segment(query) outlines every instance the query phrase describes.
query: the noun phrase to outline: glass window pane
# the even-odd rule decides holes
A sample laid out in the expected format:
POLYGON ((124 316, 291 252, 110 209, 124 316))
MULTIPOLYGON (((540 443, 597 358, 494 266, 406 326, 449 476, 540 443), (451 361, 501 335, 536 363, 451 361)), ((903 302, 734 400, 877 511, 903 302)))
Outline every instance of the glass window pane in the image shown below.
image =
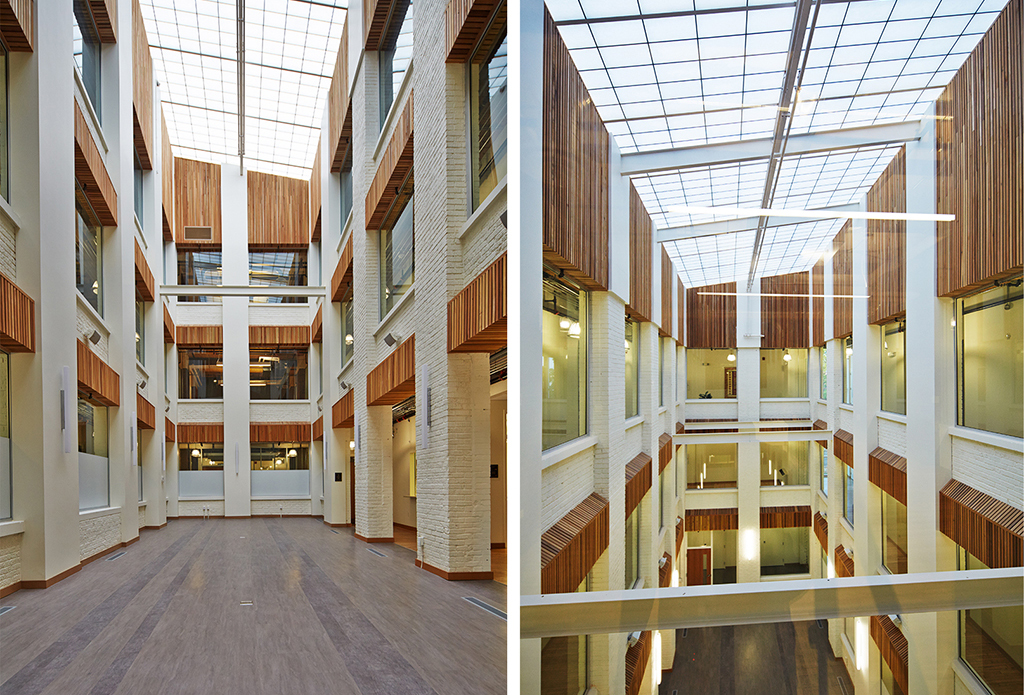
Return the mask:
POLYGON ((0 41, 0 196, 10 202, 9 147, 10 132, 8 94, 8 55, 6 49, 0 41))
POLYGON ((760 529, 761 550, 760 557, 761 576, 801 574, 810 573, 809 556, 809 530, 806 526, 795 528, 760 529))
MULTIPOLYGON (((221 252, 219 248, 215 250, 178 250, 178 275, 177 280, 179 285, 200 286, 222 286, 222 271, 221 252)), ((221 297, 204 297, 200 296, 188 297, 178 296, 178 302, 221 302, 221 297)))
MULTIPOLYGON (((998 608, 980 609, 960 611, 960 656, 995 695, 1015 695, 1020 692, 1021 677, 1024 667, 1024 624, 1022 620, 1022 605, 998 608)), ((968 552, 960 548, 960 570, 990 569, 968 552)))
MULTIPOLYGON (((588 691, 588 639, 586 635, 543 638, 541 645, 541 695, 582 695, 588 691)), ((584 592, 589 590, 590 575, 587 575, 576 591, 584 592)))
POLYGON ((0 520, 12 518, 13 493, 11 457, 10 412, 10 389, 9 354, 0 351, 0 520))
POLYGON ((847 337, 843 342, 842 364, 843 380, 843 387, 842 402, 848 405, 852 405, 852 394, 853 388, 852 369, 853 341, 852 337, 847 337))
POLYGON ((178 391, 180 399, 223 399, 223 348, 178 348, 179 369, 179 384, 178 391))
POLYGON ((135 333, 136 355, 137 359, 141 364, 145 365, 145 303, 138 299, 135 304, 135 333))
POLYGON ((144 224, 144 174, 137 152, 134 154, 134 176, 133 181, 134 203, 134 211, 136 219, 142 228, 144 224))
POLYGON ((103 457, 108 455, 107 439, 108 435, 107 424, 107 407, 97 406, 79 396, 78 403, 78 452, 103 457))
POLYGON ((687 489, 724 488, 737 488, 737 444, 732 444, 709 444, 689 445, 685 447, 687 466, 687 489))
POLYGON ((881 410, 906 415, 905 372, 905 326, 901 323, 895 322, 883 326, 882 333, 881 360, 881 410))
POLYGON ((250 399, 255 400, 302 400, 308 398, 307 381, 308 351, 270 348, 250 348, 250 399))
MULTIPOLYGON (((507 135, 507 106, 508 56, 506 31, 503 27, 499 32, 491 30, 490 35, 498 35, 498 39, 481 46, 470 61, 471 127, 471 136, 473 183, 472 208, 476 209, 506 175, 507 135)), ((499 10, 497 20, 504 24, 505 11, 499 10)))
POLYGON ((820 488, 824 495, 828 496, 828 479, 829 457, 827 448, 816 444, 819 451, 820 475, 820 488))
POLYGON ((760 353, 761 361, 760 371, 761 387, 761 398, 807 398, 807 367, 808 351, 804 349, 762 349, 760 353))
POLYGON ((626 377, 625 390, 626 409, 624 417, 629 418, 639 415, 639 395, 640 325, 627 318, 625 322, 625 373, 626 377))
POLYGON ((883 565, 893 574, 907 573, 907 509, 903 504, 883 492, 882 496, 882 529, 883 565))
POLYGON ((852 467, 844 464, 841 468, 844 475, 843 496, 843 516, 849 522, 851 526, 854 524, 854 494, 853 471, 852 467))
MULTIPOLYGON (((249 251, 249 281, 251 285, 277 287, 303 287, 308 285, 307 264, 307 252, 303 250, 276 250, 272 251, 249 251)), ((249 298, 252 302, 263 303, 307 303, 307 297, 279 297, 258 296, 249 298)))
POLYGON ((561 281, 553 275, 545 272, 543 284, 543 335, 542 446, 544 450, 584 435, 587 431, 587 294, 561 281))
POLYGON ((414 248, 415 240, 413 216, 414 203, 410 192, 406 203, 391 226, 380 231, 380 315, 381 321, 413 285, 415 272, 414 263, 414 248))
POLYGON ((820 357, 820 400, 827 400, 827 367, 828 355, 827 346, 819 347, 820 357))
POLYGON ((98 32, 87 0, 74 0, 73 45, 75 63, 81 74, 84 87, 98 119, 102 122, 101 97, 100 91, 101 83, 101 45, 98 32))
POLYGON ((224 452, 222 444, 196 443, 190 443, 179 446, 179 471, 194 471, 215 470, 222 471, 224 464, 224 452))
POLYGON ((687 399, 728 398, 736 398, 736 360, 735 349, 687 349, 687 399))
MULTIPOLYGON (((381 46, 378 51, 380 115, 380 128, 382 129, 393 104, 395 96, 399 90, 412 57, 413 37, 413 4, 411 0, 405 7, 404 14, 397 14, 392 17, 383 37, 381 46)), ((402 3, 396 3, 395 7, 402 9, 402 3)))
POLYGON ((341 353, 341 363, 343 367, 351 360, 354 355, 354 325, 353 304, 352 300, 343 303, 341 308, 342 330, 341 353))
POLYGON ((309 470, 309 445, 300 443, 253 443, 250 448, 251 470, 309 470))
POLYGON ((351 213, 353 204, 353 178, 351 164, 350 164, 340 172, 340 188, 341 192, 340 199, 340 219, 343 231, 351 213))
POLYGON ((640 529, 641 525, 640 514, 643 507, 642 501, 626 519, 625 550, 626 557, 625 568, 625 589, 632 589, 640 576, 640 529))
POLYGON ((80 188, 76 187, 76 287, 86 301, 103 316, 102 249, 102 230, 91 209, 84 200, 84 194, 80 188))
POLYGON ((659 406, 665 406, 664 397, 665 367, 664 365, 665 347, 665 340, 659 337, 659 368, 658 372, 659 378, 659 406))
POLYGON ((806 442, 762 442, 760 446, 761 468, 760 478, 762 487, 792 485, 808 485, 808 446, 806 442))

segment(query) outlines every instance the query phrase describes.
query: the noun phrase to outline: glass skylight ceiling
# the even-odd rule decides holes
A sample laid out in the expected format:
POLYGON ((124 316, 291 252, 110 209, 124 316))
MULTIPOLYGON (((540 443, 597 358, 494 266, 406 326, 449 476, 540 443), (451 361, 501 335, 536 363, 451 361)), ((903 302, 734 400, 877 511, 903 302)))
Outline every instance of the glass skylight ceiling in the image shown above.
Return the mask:
MULTIPOLYGON (((547 6, 600 113, 622 154, 773 137, 797 3, 755 0, 547 0, 547 6)), ((940 94, 1006 4, 1004 0, 822 0, 792 121, 791 136, 919 119, 940 94)), ((676 205, 723 205, 761 207, 768 160, 750 162, 689 169, 634 178, 634 183, 659 229, 694 224, 714 219, 670 210, 676 205)), ((784 158, 772 207, 818 207, 858 201, 893 157, 898 147, 838 151, 825 155, 784 158)), ((702 240, 691 239, 665 244, 685 283, 690 286, 746 278, 755 234, 743 232, 702 240), (704 259, 703 252, 724 254, 728 258, 704 259)), ((790 225, 784 238, 770 229, 765 238, 758 275, 807 270, 843 221, 790 225), (783 258, 776 246, 797 251, 783 258), (809 239, 793 240, 793 231, 809 239)))
MULTIPOLYGON (((257 171, 308 179, 344 23, 347 1, 338 0, 336 9, 329 0, 245 0, 245 166, 257 171)), ((169 133, 175 155, 220 163, 238 160, 237 10, 235 0, 140 0, 151 47, 169 133)))

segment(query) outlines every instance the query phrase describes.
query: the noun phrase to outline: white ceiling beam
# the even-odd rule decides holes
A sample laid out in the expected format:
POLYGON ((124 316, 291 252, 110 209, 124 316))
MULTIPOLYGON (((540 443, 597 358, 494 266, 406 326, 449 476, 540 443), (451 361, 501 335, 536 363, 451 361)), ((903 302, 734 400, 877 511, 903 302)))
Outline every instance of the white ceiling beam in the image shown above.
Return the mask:
MULTIPOLYGON (((716 165, 764 159, 771 157, 773 138, 762 138, 749 140, 678 148, 622 155, 621 175, 631 176, 703 166, 716 165)), ((905 143, 919 138, 921 120, 915 120, 892 124, 877 125, 790 136, 786 150, 786 157, 804 154, 873 146, 905 143)))
MULTIPOLYGON (((673 435, 673 444, 678 445, 729 444, 760 442, 797 442, 826 440, 832 437, 832 430, 754 431, 726 433, 710 433, 706 434, 698 433, 673 435)), ((731 428, 736 426, 730 423, 722 423, 718 425, 721 429, 731 428)), ((773 425, 765 423, 769 427, 773 425)))
POLYGON ((299 297, 322 298, 326 297, 327 288, 323 286, 262 286, 240 285, 160 285, 159 292, 161 296, 206 296, 227 297, 250 296, 279 297, 299 297))
MULTIPOLYGON (((699 224, 658 229, 656 233, 656 241, 662 243, 692 238, 750 231, 756 231, 759 217, 755 216, 699 224)), ((827 213, 852 212, 861 210, 859 204, 854 203, 845 205, 827 207, 819 209, 827 216, 819 218, 776 216, 768 217, 768 228, 832 219, 827 213)))

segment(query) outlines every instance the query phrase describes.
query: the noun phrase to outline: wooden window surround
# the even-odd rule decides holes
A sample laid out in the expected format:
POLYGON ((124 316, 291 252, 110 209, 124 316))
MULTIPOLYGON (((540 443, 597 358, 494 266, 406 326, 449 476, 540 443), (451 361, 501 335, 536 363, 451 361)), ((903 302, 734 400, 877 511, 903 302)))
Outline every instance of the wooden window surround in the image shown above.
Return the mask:
POLYGON ((349 239, 342 250, 338 264, 331 279, 331 302, 344 302, 351 298, 353 291, 353 260, 354 256, 353 245, 353 235, 349 235, 349 239))
POLYGON ((250 250, 265 249, 285 249, 306 250, 310 243, 309 208, 309 181, 262 173, 250 170, 247 173, 247 198, 248 242, 250 250))
POLYGON ((224 434, 224 427, 223 423, 180 423, 177 427, 177 438, 180 443, 222 443, 225 441, 224 434))
POLYGON ((541 592, 545 594, 575 592, 609 544, 609 502, 598 493, 592 493, 541 535, 541 592))
POLYGON ((163 310, 164 338, 165 343, 174 345, 176 337, 176 330, 168 308, 165 304, 163 310))
POLYGON ((448 303, 448 320, 447 345, 449 353, 468 352, 493 353, 507 346, 507 252, 484 270, 448 303))
POLYGON ((338 54, 328 92, 328 153, 331 159, 331 171, 336 173, 341 171, 349 150, 351 139, 352 108, 349 99, 349 79, 348 60, 350 33, 349 15, 347 15, 342 31, 338 54))
POLYGON ((165 442, 170 443, 176 442, 176 438, 177 434, 175 425, 169 418, 165 417, 165 442))
POLYGON ((673 279, 678 279, 675 269, 670 257, 662 245, 661 268, 661 319, 659 330, 660 337, 672 337, 673 325, 673 279))
POLYGON ((853 435, 849 432, 842 429, 834 431, 833 440, 833 454, 846 465, 852 468, 854 467, 854 446, 853 435))
POLYGON ((954 479, 949 481, 941 490, 939 496, 939 530, 987 566, 993 569, 1024 566, 1024 512, 954 479))
POLYGON ((96 214, 97 218, 103 226, 117 226, 117 194, 104 163, 103 158, 93 137, 81 108, 76 100, 74 119, 75 159, 75 177, 96 214))
POLYGON ((671 461, 674 453, 673 438, 671 434, 667 433, 663 433, 659 438, 659 474, 663 471, 671 461))
POLYGON ((365 229, 370 230, 378 230, 382 228, 403 183, 412 175, 414 158, 413 136, 414 122, 414 112, 413 105, 414 95, 411 91, 403 110, 396 122, 389 141, 380 159, 380 163, 366 196, 365 205, 365 229))
POLYGON ((154 405, 150 403, 141 393, 137 393, 136 404, 136 413, 138 428, 145 429, 155 430, 156 424, 156 414, 154 405))
POLYGON ((13 282, 4 275, 0 274, 0 347, 11 353, 35 353, 35 312, 34 301, 13 282))
POLYGON ((628 518, 640 503, 651 487, 652 481, 652 456, 642 452, 628 462, 625 468, 625 518, 628 518))
POLYGON ((249 325, 249 347, 269 347, 295 349, 306 349, 310 346, 311 340, 310 326, 303 325, 283 326, 276 326, 249 325))
POLYGON ((116 43, 116 26, 117 0, 86 0, 92 12, 101 43, 116 43))
POLYGON ((300 422, 250 422, 250 441, 256 443, 291 442, 298 442, 307 443, 311 441, 311 424, 300 422))
POLYGON ((685 513, 685 531, 707 531, 738 530, 738 508, 719 508, 715 509, 688 509, 685 513))
POLYGON ((811 527, 812 523, 811 506, 792 506, 760 507, 760 529, 766 529, 811 527))
POLYGON ((323 416, 319 416, 311 425, 311 441, 323 441, 324 433, 324 421, 323 416))
MULTIPOLYGON (((812 425, 812 430, 826 430, 829 428, 828 423, 819 419, 814 421, 812 425)), ((815 440, 818 444, 827 449, 828 447, 828 439, 824 439, 820 440, 815 440)))
POLYGON ((0 35, 11 52, 33 52, 33 47, 35 20, 35 0, 3 0, 0 4, 0 35))
POLYGON ((878 487, 889 496, 905 505, 907 504, 907 459, 881 447, 877 447, 869 454, 868 463, 869 467, 868 472, 869 481, 878 487))
POLYGON ((311 343, 321 343, 323 335, 322 327, 323 321, 323 305, 319 305, 310 327, 311 343))
POLYGON ((354 390, 349 390, 332 406, 332 428, 350 428, 354 427, 354 390))
POLYGON ((822 516, 820 512, 816 512, 814 515, 812 527, 815 535, 822 549, 827 552, 828 544, 828 523, 826 518, 822 516))
POLYGON ((145 302, 151 302, 155 301, 156 294, 155 287, 155 279, 146 259, 143 251, 136 238, 135 243, 135 278, 136 296, 145 302))
POLYGON ((891 670, 894 680, 901 688, 904 693, 909 692, 908 679, 908 641, 902 632, 887 615, 882 616, 871 616, 869 629, 871 637, 878 648, 881 656, 891 670))
POLYGON ((835 548, 835 566, 837 577, 855 577, 855 567, 854 560, 848 555, 844 546, 840 544, 835 548))
POLYGON ((852 221, 847 221, 833 240, 833 294, 837 296, 843 296, 847 298, 833 298, 833 338, 844 338, 852 335, 853 315, 853 301, 850 297, 853 293, 853 244, 852 221))
POLYGON ((164 114, 161 107, 161 146, 162 150, 161 161, 161 212, 163 235, 163 240, 167 242, 174 242, 174 194, 175 190, 174 169, 174 157, 164 114))
POLYGON ((153 167, 151 154, 153 150, 153 79, 152 56, 139 1, 132 0, 132 31, 133 117, 134 147, 142 168, 150 171, 153 167))
POLYGON ((316 150, 312 171, 308 184, 309 198, 309 207, 311 223, 310 242, 317 243, 321 241, 322 227, 322 205, 321 182, 322 177, 321 166, 321 151, 319 145, 316 150))
POLYGON ((639 640, 634 646, 627 648, 625 656, 625 665, 626 691, 627 695, 639 695, 644 677, 647 664, 650 659, 653 646, 652 633, 648 631, 643 631, 639 640))
POLYGON ((120 406, 120 386, 119 375, 98 356, 93 353, 82 340, 77 340, 77 379, 79 393, 87 400, 97 405, 104 406, 120 406))
POLYGON ((664 553, 661 559, 665 560, 664 564, 659 563, 659 588, 665 588, 671 586, 672 565, 673 567, 672 555, 668 553, 664 553))
POLYGON ((502 0, 450 0, 445 11, 446 63, 462 63, 469 60, 474 47, 478 45, 492 23, 491 19, 498 7, 502 4, 502 0))
POLYGON ((626 315, 638 322, 652 322, 653 264, 653 222, 634 186, 630 182, 629 197, 629 302, 625 307, 626 315))
POLYGON ((176 327, 176 342, 179 347, 188 347, 221 346, 223 343, 223 326, 219 325, 185 325, 176 327))
POLYGON ((415 395, 415 335, 412 335, 402 343, 367 375, 367 406, 395 405, 415 395))
POLYGON ((824 258, 817 261, 812 268, 811 273, 812 309, 812 346, 820 347, 825 345, 824 330, 824 309, 825 305, 824 290, 824 258))

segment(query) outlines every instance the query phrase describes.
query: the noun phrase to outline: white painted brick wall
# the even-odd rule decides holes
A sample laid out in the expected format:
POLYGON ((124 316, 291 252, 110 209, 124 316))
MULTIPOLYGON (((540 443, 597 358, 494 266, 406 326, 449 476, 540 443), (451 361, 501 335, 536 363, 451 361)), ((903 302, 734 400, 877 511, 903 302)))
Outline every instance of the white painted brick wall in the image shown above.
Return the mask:
POLYGON ((224 500, 180 500, 178 503, 178 515, 182 517, 197 516, 203 516, 204 512, 203 508, 208 506, 210 509, 209 516, 224 516, 224 500))
POLYGON ((952 441, 952 461, 954 478, 1018 509, 1024 508, 1024 455, 1004 449, 954 437, 952 441))
POLYGON ((80 559, 83 560, 121 543, 120 516, 119 510, 115 510, 108 514, 80 521, 80 559))
POLYGON ((625 430, 624 435, 624 449, 626 462, 627 462, 643 451, 643 428, 642 423, 625 430))
POLYGON ((819 419, 827 422, 828 418, 828 412, 827 403, 819 402, 815 400, 813 403, 813 419, 819 419))
POLYGON ((92 315, 80 306, 77 306, 77 338, 83 340, 90 349, 105 362, 108 362, 108 355, 109 337, 106 328, 101 325, 92 315), (87 336, 90 336, 94 330, 98 332, 101 337, 98 343, 94 345, 89 341, 87 336))
POLYGON ((16 246, 16 232, 13 224, 4 213, 0 212, 0 271, 12 281, 17 281, 16 246))
POLYGON ((312 405, 308 402, 295 402, 270 401, 266 402, 253 402, 249 404, 250 422, 310 422, 312 405))
POLYGON ((590 449, 574 455, 557 464, 549 467, 542 472, 542 529, 548 529, 556 522, 578 504, 588 497, 594 490, 594 451, 590 449))
POLYGON ((760 415, 761 419, 780 418, 803 419, 810 417, 811 410, 809 401, 792 402, 782 402, 760 401, 760 415))
POLYGON ((877 439, 878 445, 888 450, 901 456, 906 457, 906 424, 879 418, 877 420, 877 439))
POLYGON ((253 515, 303 515, 307 516, 312 514, 311 500, 307 499, 283 499, 279 500, 251 500, 251 508, 250 513, 253 515))
POLYGON ((0 589, 21 581, 21 533, 3 537, 0 537, 0 589))
POLYGON ((179 423, 224 422, 224 406, 223 402, 194 402, 182 401, 178 403, 177 410, 179 423))
POLYGON ((249 325, 309 325, 312 321, 311 308, 312 304, 280 304, 276 303, 263 305, 249 305, 249 325))
POLYGON ((138 528, 141 529, 146 526, 146 506, 141 504, 138 508, 138 528))
POLYGON ((176 304, 175 325, 223 325, 223 304, 210 302, 188 302, 176 304))
POLYGON ((739 406, 734 398, 728 401, 689 402, 685 404, 685 415, 687 419, 736 419, 739 406))
POLYGON ((507 207, 503 205, 492 209, 486 219, 477 221, 480 228, 464 237, 461 246, 463 260, 462 277, 463 285, 467 284, 505 252, 507 247, 507 232, 500 220, 500 215, 507 207))

